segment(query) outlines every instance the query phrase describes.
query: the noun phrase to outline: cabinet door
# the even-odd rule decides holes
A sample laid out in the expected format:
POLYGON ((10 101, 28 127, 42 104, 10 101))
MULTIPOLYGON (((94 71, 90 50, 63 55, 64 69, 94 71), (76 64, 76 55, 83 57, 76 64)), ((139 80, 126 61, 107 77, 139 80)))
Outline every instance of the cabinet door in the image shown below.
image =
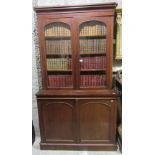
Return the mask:
POLYGON ((72 62, 73 56, 72 45, 71 33, 72 29, 71 25, 72 21, 70 18, 66 18, 54 19, 47 18, 47 19, 42 21, 42 23, 40 23, 40 41, 41 47, 40 45, 41 53, 41 61, 42 73, 43 81, 42 79, 43 84, 43 88, 48 89, 46 88, 53 89, 73 89, 74 85, 74 79, 72 62))
POLYGON ((115 142, 116 124, 116 101, 112 99, 98 99, 86 100, 83 99, 79 100, 79 114, 80 134, 80 139, 81 143, 104 143, 115 142))
POLYGON ((40 122, 40 126, 42 138, 42 142, 65 142, 71 143, 75 141, 75 104, 74 100, 64 99, 65 100, 43 99, 42 100, 38 100, 40 122))
POLYGON ((79 88, 84 89, 97 88, 95 89, 111 88, 111 82, 112 62, 112 52, 113 42, 112 37, 113 33, 112 26, 113 26, 112 21, 113 18, 108 17, 80 17, 78 21, 78 27, 79 49, 78 58, 79 68, 78 72, 79 78, 78 85, 79 83, 79 88))

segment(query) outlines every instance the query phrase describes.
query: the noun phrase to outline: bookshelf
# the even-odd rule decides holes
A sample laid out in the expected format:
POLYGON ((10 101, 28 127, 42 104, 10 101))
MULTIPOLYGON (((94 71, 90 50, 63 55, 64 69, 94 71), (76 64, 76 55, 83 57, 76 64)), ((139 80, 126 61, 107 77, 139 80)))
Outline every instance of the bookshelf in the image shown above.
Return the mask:
POLYGON ((40 52, 40 61, 41 71, 42 87, 36 95, 37 99, 41 140, 40 145, 40 149, 53 149, 80 150, 84 149, 91 150, 117 150, 116 139, 116 123, 118 95, 112 88, 112 69, 113 47, 113 37, 114 17, 116 3, 104 3, 106 4, 84 5, 71 6, 45 7, 36 7, 34 8, 37 14, 40 52))

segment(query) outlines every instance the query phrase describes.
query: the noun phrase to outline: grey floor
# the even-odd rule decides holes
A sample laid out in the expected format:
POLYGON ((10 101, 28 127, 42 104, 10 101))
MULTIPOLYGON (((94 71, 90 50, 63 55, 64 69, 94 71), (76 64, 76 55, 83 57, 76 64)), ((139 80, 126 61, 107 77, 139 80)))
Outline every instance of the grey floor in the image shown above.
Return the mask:
POLYGON ((32 150, 32 155, 121 155, 120 151, 56 151, 50 150, 44 151, 46 150, 40 150, 39 147, 40 138, 38 137, 36 137, 36 139, 33 145, 32 150))

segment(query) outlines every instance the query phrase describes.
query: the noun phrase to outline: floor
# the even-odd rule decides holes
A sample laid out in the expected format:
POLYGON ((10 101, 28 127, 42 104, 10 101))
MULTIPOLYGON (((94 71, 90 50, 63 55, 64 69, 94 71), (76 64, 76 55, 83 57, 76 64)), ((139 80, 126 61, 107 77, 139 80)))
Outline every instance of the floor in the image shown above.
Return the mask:
POLYGON ((121 155, 121 154, 119 150, 117 151, 62 151, 56 150, 58 151, 53 150, 51 150, 53 151, 49 150, 44 151, 46 150, 40 150, 39 147, 40 138, 38 137, 36 137, 36 139, 33 145, 32 150, 32 155, 121 155))

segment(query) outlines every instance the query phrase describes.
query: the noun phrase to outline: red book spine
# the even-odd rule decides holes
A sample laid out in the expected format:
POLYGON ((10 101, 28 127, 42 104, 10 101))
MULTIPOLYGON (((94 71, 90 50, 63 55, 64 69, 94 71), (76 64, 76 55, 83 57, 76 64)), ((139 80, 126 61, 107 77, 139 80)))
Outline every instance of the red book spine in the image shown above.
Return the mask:
POLYGON ((104 65, 103 61, 104 63, 104 57, 101 57, 101 65, 103 69, 105 69, 104 65))
POLYGON ((99 57, 96 57, 96 64, 95 68, 98 69, 99 69, 99 57))
POLYGON ((55 85, 54 81, 53 76, 50 76, 50 87, 54 87, 54 83, 55 85))
POLYGON ((48 85, 51 86, 50 81, 50 75, 48 78, 48 85))
POLYGON ((88 75, 88 88, 90 86, 91 80, 91 75, 88 75))
POLYGON ((106 57, 104 57, 104 67, 106 70, 107 65, 106 67, 106 57))
POLYGON ((55 87, 59 87, 60 83, 61 83, 60 78, 60 74, 59 77, 57 74, 56 76, 56 80, 55 78, 56 83, 55 87))
POLYGON ((80 81, 82 88, 84 85, 84 80, 83 75, 80 75, 80 81))
POLYGON ((89 85, 89 75, 86 75, 86 87, 90 86, 89 85))
POLYGON ((71 87, 71 77, 72 76, 68 75, 68 87, 71 87))
POLYGON ((56 87, 57 85, 57 76, 55 76, 57 75, 53 76, 52 80, 53 79, 52 81, 55 81, 53 83, 53 87, 56 87))
POLYGON ((93 61, 92 59, 93 63, 93 69, 97 69, 97 57, 93 57, 93 61))
POLYGON ((97 86, 101 85, 100 84, 100 80, 99 82, 100 78, 99 80, 99 75, 97 75, 97 86))
POLYGON ((84 69, 84 65, 85 59, 81 59, 81 69, 84 69))
POLYGON ((50 87, 53 87, 53 83, 51 82, 53 82, 52 77, 53 76, 49 76, 49 83, 50 87))
POLYGON ((93 75, 89 75, 91 76, 90 79, 91 79, 90 81, 90 85, 92 88, 93 84, 93 75))
POLYGON ((69 75, 66 75, 65 78, 65 87, 69 87, 69 75))
POLYGON ((64 87, 64 75, 62 75, 61 78, 62 87, 64 87))
POLYGON ((83 76, 83 87, 86 87, 86 79, 85 75, 81 75, 83 76))
POLYGON ((87 87, 87 81, 88 83, 87 76, 88 75, 84 75, 84 80, 85 84, 84 82, 84 87, 87 87))
POLYGON ((69 83, 70 77, 69 75, 66 75, 65 80, 66 80, 65 85, 65 87, 69 87, 69 83))
POLYGON ((96 87, 97 79, 95 74, 94 77, 94 87, 96 87))
POLYGON ((80 84, 82 88, 83 86, 83 75, 80 75, 80 84))

